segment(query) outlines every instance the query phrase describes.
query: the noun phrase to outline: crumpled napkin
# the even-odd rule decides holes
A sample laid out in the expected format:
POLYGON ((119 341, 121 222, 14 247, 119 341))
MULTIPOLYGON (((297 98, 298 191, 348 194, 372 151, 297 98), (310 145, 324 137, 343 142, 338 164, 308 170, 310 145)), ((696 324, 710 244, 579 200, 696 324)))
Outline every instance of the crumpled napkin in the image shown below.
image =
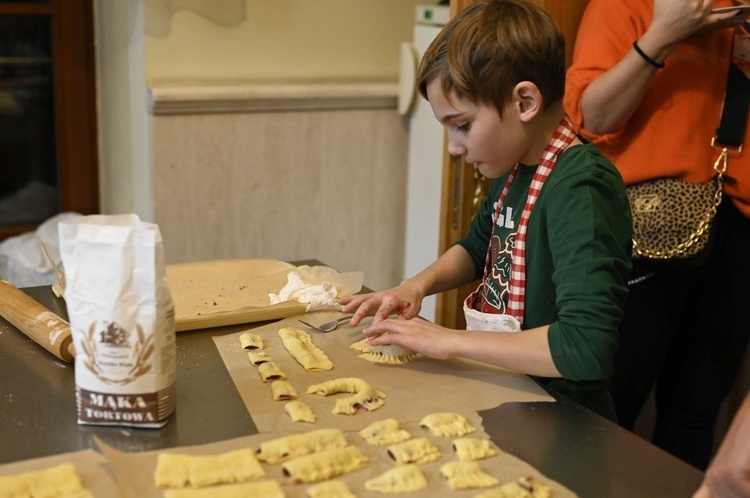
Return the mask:
POLYGON ((307 266, 299 266, 296 271, 290 271, 287 276, 287 284, 277 293, 268 293, 272 305, 287 301, 295 301, 307 304, 306 311, 331 310, 340 311, 341 307, 337 302, 338 298, 354 294, 361 289, 363 281, 363 272, 340 273, 330 268, 322 266, 313 267, 307 266))

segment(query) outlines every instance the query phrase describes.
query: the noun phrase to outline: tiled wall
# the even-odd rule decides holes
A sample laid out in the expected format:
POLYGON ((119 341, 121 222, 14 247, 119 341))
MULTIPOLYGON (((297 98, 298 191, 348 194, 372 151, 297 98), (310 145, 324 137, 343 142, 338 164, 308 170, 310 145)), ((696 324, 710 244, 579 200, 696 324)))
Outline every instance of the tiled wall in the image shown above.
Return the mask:
POLYGON ((396 110, 396 85, 356 83, 352 84, 270 85, 233 83, 229 84, 159 84, 150 88, 150 102, 155 220, 164 238, 168 263, 227 258, 254 258, 267 257, 283 260, 317 259, 341 271, 364 270, 366 286, 376 289, 386 288, 402 281, 407 137, 407 124, 396 110))

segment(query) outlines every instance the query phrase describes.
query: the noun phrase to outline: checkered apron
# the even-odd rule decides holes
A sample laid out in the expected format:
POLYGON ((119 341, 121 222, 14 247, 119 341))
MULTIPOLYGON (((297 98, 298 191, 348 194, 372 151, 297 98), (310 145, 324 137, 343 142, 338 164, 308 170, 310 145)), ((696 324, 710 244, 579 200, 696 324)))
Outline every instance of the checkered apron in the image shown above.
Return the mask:
MULTIPOLYGON (((517 230, 516 241, 512 254, 512 261, 507 308, 509 315, 518 321, 519 328, 523 326, 526 280, 526 267, 525 263, 526 249, 526 237, 529 218, 534 205, 545 182, 556 162, 558 155, 568 147, 576 137, 575 131, 569 118, 565 115, 556 129, 551 140, 544 151, 530 186, 517 230)), ((488 244, 483 277, 478 287, 464 302, 464 310, 476 310, 470 314, 476 316, 477 311, 485 322, 496 322, 507 323, 508 318, 486 302, 484 289, 485 283, 492 266, 491 246, 488 244)), ((497 222, 508 192, 519 168, 517 163, 508 178, 499 199, 493 218, 493 228, 497 222)), ((469 313, 465 311, 469 324, 469 313)))

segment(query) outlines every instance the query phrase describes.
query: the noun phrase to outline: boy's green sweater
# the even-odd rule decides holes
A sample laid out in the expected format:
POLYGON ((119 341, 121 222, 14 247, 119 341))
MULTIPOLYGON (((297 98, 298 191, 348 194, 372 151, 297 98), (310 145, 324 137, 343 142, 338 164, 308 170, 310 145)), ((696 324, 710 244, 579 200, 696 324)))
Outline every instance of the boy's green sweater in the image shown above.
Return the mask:
MULTIPOLYGON (((526 290, 524 330, 550 324, 548 339, 553 360, 563 378, 536 378, 542 383, 610 419, 615 419, 614 407, 606 387, 611 373, 624 301, 627 294, 627 280, 631 265, 630 256, 632 233, 630 210, 622 178, 613 165, 590 143, 568 149, 561 154, 540 193, 529 219, 526 243, 526 290)), ((508 176, 504 176, 491 182, 490 189, 465 238, 457 242, 468 251, 475 263, 477 279, 482 277, 492 226, 492 216, 508 176)), ((495 226, 496 243, 504 244, 508 236, 516 230, 536 166, 521 165, 514 181, 501 214, 508 215, 510 206, 514 223, 511 228, 495 226)))

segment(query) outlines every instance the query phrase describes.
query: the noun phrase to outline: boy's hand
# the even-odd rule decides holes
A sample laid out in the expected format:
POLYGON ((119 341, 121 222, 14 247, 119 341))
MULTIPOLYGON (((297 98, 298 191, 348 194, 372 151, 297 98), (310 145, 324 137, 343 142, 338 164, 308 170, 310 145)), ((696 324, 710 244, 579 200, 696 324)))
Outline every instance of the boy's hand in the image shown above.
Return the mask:
POLYGON ((423 297, 416 287, 406 281, 398 286, 387 290, 368 294, 348 296, 340 299, 338 303, 342 305, 342 311, 349 313, 354 312, 349 326, 357 326, 364 317, 375 311, 372 323, 375 324, 387 318, 393 314, 397 314, 399 318, 406 319, 416 317, 421 309, 421 304, 423 297))
POLYGON ((435 359, 452 359, 455 355, 454 341, 457 331, 446 328, 420 318, 406 320, 390 318, 371 325, 363 330, 363 334, 368 338, 372 346, 395 344, 435 359))

